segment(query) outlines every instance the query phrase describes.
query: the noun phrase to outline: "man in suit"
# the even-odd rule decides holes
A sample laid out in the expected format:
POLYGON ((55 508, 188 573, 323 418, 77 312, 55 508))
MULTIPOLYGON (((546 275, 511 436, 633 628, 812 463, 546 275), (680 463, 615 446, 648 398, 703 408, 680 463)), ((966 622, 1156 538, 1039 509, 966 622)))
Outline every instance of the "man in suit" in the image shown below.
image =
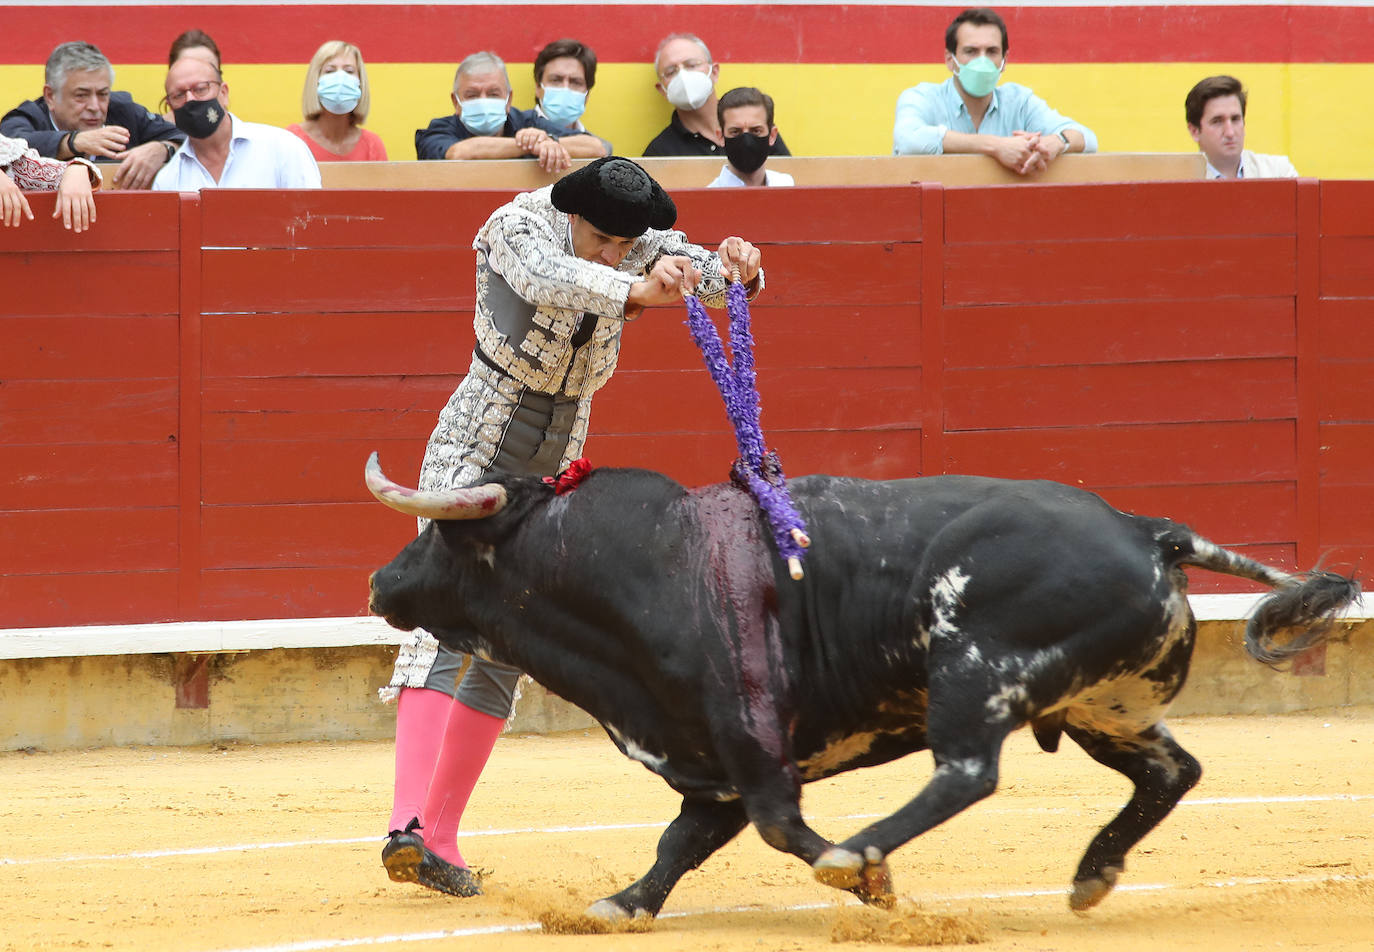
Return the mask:
POLYGON ((59 44, 47 60, 42 98, 24 102, 0 119, 0 135, 23 139, 42 156, 65 160, 78 157, 119 161, 112 183, 119 189, 147 189, 162 166, 171 158, 185 137, 175 126, 134 102, 128 92, 111 92, 115 71, 100 49, 88 43, 76 41, 59 44))

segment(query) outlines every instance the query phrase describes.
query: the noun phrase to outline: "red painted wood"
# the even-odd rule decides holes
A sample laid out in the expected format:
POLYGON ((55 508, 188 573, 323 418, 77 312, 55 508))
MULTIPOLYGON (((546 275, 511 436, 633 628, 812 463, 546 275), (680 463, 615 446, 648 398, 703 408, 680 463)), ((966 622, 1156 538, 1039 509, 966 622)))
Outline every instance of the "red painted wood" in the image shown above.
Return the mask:
POLYGON ((175 507, 136 509, 93 509, 27 510, 0 512, 0 537, 7 541, 0 549, 0 575, 43 575, 116 571, 121 572, 176 569, 177 544, 175 507))
POLYGON ((1367 236, 1374 234, 1374 222, 1370 218, 1368 211, 1369 195, 1367 181, 1323 181, 1319 182, 1320 206, 1320 233, 1322 237, 1367 236))
POLYGON ((363 541, 371 546, 370 558, 366 566, 342 568, 315 567, 303 568, 265 568, 212 570, 203 572, 199 581, 202 601, 201 618, 212 621, 242 619, 246 609, 273 618, 352 617, 366 616, 369 574, 389 562, 413 536, 415 521, 398 513, 390 512, 399 527, 409 527, 410 534, 401 531, 363 541), (265 597, 270 600, 270 610, 263 605, 265 597))
POLYGON ((179 399, 178 414, 179 463, 177 525, 179 612, 185 617, 196 617, 200 611, 200 578, 203 519, 201 508, 203 460, 203 423, 202 414, 204 382, 202 364, 203 342, 201 328, 203 301, 203 218, 199 196, 181 193, 180 214, 178 221, 182 264, 180 275, 179 399))
MULTIPOLYGON (((698 31, 719 63, 929 63, 957 6, 897 4, 758 4, 712 8, 708 17, 665 3, 636 5, 634 16, 626 16, 624 4, 570 3, 525 5, 448 3, 374 4, 216 4, 196 5, 194 22, 216 38, 230 63, 307 63, 325 23, 340 34, 362 38, 370 62, 451 62, 456 58, 454 37, 480 37, 483 48, 497 49, 511 64, 528 63, 550 36, 590 37, 603 63, 649 63, 659 39, 669 31, 698 31)), ((1084 6, 1002 6, 1016 63, 1112 62, 1186 62, 1209 68, 1218 63, 1368 62, 1374 59, 1374 16, 1368 7, 1353 5, 1096 5, 1084 6)), ((117 64, 165 64, 169 31, 166 6, 118 4, 82 8, 82 26, 117 64)), ((42 63, 53 46, 53 8, 17 6, 7 11, 4 63, 42 63)))
MULTIPOLYGON (((1189 591, 1194 594, 1203 594, 1225 592, 1249 592, 1262 593, 1268 591, 1269 587, 1258 583, 1190 566, 1186 570, 1190 584, 1189 591)), ((1290 572, 1298 571, 1305 567, 1298 564, 1296 557, 1296 548, 1292 545, 1234 545, 1227 547, 1245 556, 1290 572)), ((1238 630, 1242 626, 1237 622, 1238 630)))
POLYGON ((28 575, 0 574, 0 627, 51 627, 75 625, 128 624, 174 621, 184 618, 177 609, 177 573, 172 569, 148 572, 128 571, 106 565, 103 570, 89 573, 68 572, 28 575))
POLYGON ((427 435, 400 439, 356 438, 356 434, 338 431, 318 435, 314 440, 255 442, 240 440, 206 442, 204 449, 204 471, 201 482, 204 505, 352 502, 372 500, 363 482, 363 468, 370 453, 377 451, 388 474, 399 481, 415 485, 427 435))
MULTIPOLYGON (((0 273, 8 273, 7 261, 14 260, 26 267, 37 262, 21 257, 40 251, 42 259, 56 254, 61 262, 72 264, 74 259, 62 255, 78 254, 95 256, 80 259, 80 267, 68 273, 67 284, 49 285, 47 291, 60 287, 66 293, 93 274, 112 269, 109 252, 137 258, 139 252, 176 251, 177 196, 171 193, 131 192, 101 192, 97 200, 98 221, 93 228, 75 235, 52 218, 57 193, 28 193, 26 197, 35 219, 19 228, 0 228, 0 273), (9 253, 19 254, 21 258, 9 259, 9 253), (82 281, 70 280, 79 275, 82 281)), ((148 289, 133 282, 112 285, 128 291, 124 294, 110 294, 106 305, 124 313, 155 313, 135 309, 146 305, 148 289)), ((84 313, 77 310, 58 310, 65 302, 55 301, 47 308, 41 308, 33 313, 84 313)), ((11 303, 16 288, 6 281, 6 313, 19 313, 11 303)), ((49 43, 46 51, 36 61, 41 84, 42 66, 55 44, 49 43)), ((94 280, 97 289, 109 290, 110 286, 94 280)), ((30 95, 20 97, 15 89, 15 102, 30 95)), ((31 94, 41 96, 41 86, 31 94)), ((8 53, 8 27, 5 46, 8 53)))
POLYGON ((1297 412, 1292 359, 1185 361, 1113 365, 946 371, 945 380, 945 428, 950 431, 1003 428, 1068 427, 1130 423, 1178 423, 1207 420, 1292 419, 1297 412))
POLYGON ((123 251, 73 250, 34 254, 0 254, 0 274, 23 274, 23 279, 5 281, 5 312, 10 315, 60 315, 65 316, 175 314, 177 309, 178 256, 176 251, 123 251), (96 280, 95 275, 109 280, 96 280))
POLYGON ((176 383, 172 380, 93 380, 0 380, 0 431, 6 444, 143 442, 160 443, 175 439, 177 430, 176 411, 176 383))
POLYGON ((1250 423, 1206 423, 1013 430, 952 433, 947 436, 946 471, 1020 478, 1049 478, 1092 488, 1115 486, 1271 481, 1296 479, 1293 426, 1288 420, 1250 423))
POLYGON ((145 316, 48 316, 0 317, 0 380, 85 380, 105 378, 173 378, 177 372, 177 318, 173 315, 145 316))
POLYGON ((1374 484, 1374 421, 1361 423, 1323 424, 1320 429, 1322 476, 1324 485, 1345 484, 1374 484))
POLYGON ((1319 519, 1323 530, 1322 545, 1355 545, 1374 544, 1374 494, 1374 483, 1367 482, 1361 485, 1327 485, 1323 487, 1319 519))
POLYGON ((177 445, 170 442, 154 443, 56 444, 6 445, 3 450, 4 465, 0 467, 0 510, 84 509, 91 508, 140 508, 177 505, 177 445))
POLYGON ((995 367, 1039 367, 1189 360, 1193 359, 1291 356, 1295 351, 1295 313, 1293 297, 1213 299, 1162 302, 1150 300, 1002 306, 958 309, 946 327, 946 359, 948 368, 995 367))
POLYGON ((203 506, 202 565, 207 569, 279 567, 332 567, 351 566, 375 568, 375 540, 396 534, 396 520, 406 523, 408 519, 374 501, 352 503, 287 505, 203 506))
POLYGON ((409 437, 423 441, 431 434, 438 415, 461 378, 453 377, 339 377, 271 378, 255 379, 219 378, 206 381, 204 389, 204 439, 208 441, 264 441, 318 438, 322 435, 377 438, 409 437))
POLYGON ((1320 244, 1320 293, 1325 297, 1354 298, 1374 298, 1374 235, 1367 234, 1350 237, 1323 237, 1320 244))
POLYGON ((471 360, 474 341, 471 309, 464 312, 448 311, 408 314, 401 322, 394 312, 208 315, 203 318, 204 370, 207 377, 279 377, 453 374, 465 372, 471 360))
POLYGON ((1317 315, 1319 325, 1318 346, 1322 354, 1330 361, 1374 361, 1374 326, 1370 322, 1371 309, 1374 305, 1369 299, 1324 299, 1320 299, 1317 315))
POLYGON ((1140 515, 1167 518, 1184 523, 1218 544, 1227 545, 1254 543, 1284 543, 1295 538, 1298 528, 1296 484, 1292 482, 1115 487, 1100 490, 1103 498, 1117 508, 1140 515))
POLYGON ((1165 301, 1206 297, 1271 297, 1295 293, 1295 240, 1291 237, 1246 236, 1227 238, 1172 238, 1131 241, 1049 241, 1019 244, 949 245, 946 250, 945 297, 947 307, 986 305, 1131 300, 1165 301))
POLYGON ((948 364, 947 349, 952 317, 946 309, 946 288, 945 277, 948 248, 946 190, 938 184, 926 183, 921 186, 924 230, 922 284, 926 290, 921 299, 919 331, 923 356, 920 429, 921 438, 917 469, 922 475, 935 475, 946 471, 947 448, 945 444, 945 371, 948 364))
MULTIPOLYGON (((754 243, 871 243, 918 242, 922 240, 922 211, 919 188, 905 186, 854 186, 846 187, 807 187, 802 203, 780 190, 748 189, 729 194, 727 202, 713 189, 675 189, 672 196, 680 214, 675 227, 685 232, 692 241, 714 249, 726 236, 738 235, 754 243), (855 208, 882 208, 882 215, 854 215, 855 208)), ((771 263, 766 253, 763 266, 768 270, 771 263)), ((714 176, 719 168, 711 164, 709 174, 714 176)))
POLYGON ((1247 182, 1242 188, 1215 187, 1217 183, 1201 181, 1190 182, 1072 185, 1050 188, 953 188, 946 195, 946 240, 950 245, 1035 244, 1042 242, 1112 240, 1135 248, 1134 243, 1151 239, 1286 235, 1295 234, 1294 179, 1247 182))

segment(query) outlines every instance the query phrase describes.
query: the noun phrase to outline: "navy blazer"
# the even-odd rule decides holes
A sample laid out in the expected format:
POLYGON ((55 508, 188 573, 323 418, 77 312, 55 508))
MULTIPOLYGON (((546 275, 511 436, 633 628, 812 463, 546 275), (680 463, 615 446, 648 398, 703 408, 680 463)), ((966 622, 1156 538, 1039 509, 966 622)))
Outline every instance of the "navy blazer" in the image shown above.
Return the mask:
MULTIPOLYGON (((423 160, 443 159, 449 147, 458 142, 475 136, 461 122, 456 114, 433 119, 426 128, 415 132, 417 159, 423 160)), ((507 112, 507 120, 498 137, 513 137, 518 130, 531 126, 539 128, 556 138, 568 133, 547 119, 538 116, 531 110, 528 114, 509 106, 507 112)))
MULTIPOLYGON (((62 141, 69 131, 54 129, 48 106, 43 99, 24 102, 7 113, 0 121, 0 135, 25 139, 40 155, 55 158, 62 141)), ((129 130, 130 138, 127 149, 152 141, 171 141, 181 144, 187 137, 171 123, 133 102, 130 93, 112 92, 105 124, 120 126, 129 130)))

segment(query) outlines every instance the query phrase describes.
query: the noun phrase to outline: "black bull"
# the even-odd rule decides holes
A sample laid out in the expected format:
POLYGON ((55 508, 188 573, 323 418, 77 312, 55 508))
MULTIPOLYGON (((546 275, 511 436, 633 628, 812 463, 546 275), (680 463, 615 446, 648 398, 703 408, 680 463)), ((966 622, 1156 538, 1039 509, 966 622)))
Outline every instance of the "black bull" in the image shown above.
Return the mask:
POLYGON ((1257 580, 1273 588, 1247 626, 1246 647, 1259 661, 1280 662, 1324 637, 1332 617, 1359 596, 1355 581, 1322 571, 1295 577, 1218 547, 1175 521, 1122 514, 1091 493, 1056 483, 950 476, 880 482, 812 475, 789 483, 812 540, 801 582, 790 579, 749 496, 726 483, 690 491, 657 472, 596 469, 574 491, 558 496, 536 477, 514 477, 450 494, 419 493, 388 481, 372 456, 366 476, 374 495, 400 511, 437 518, 372 580, 371 610, 399 629, 425 628, 450 647, 508 662, 597 718, 623 753, 641 762, 683 795, 681 812, 661 836, 655 864, 641 879, 588 910, 604 918, 657 914, 675 883, 752 822, 766 842, 807 862, 821 881, 882 905, 893 899, 886 858, 893 850, 994 791, 1001 745, 1009 733, 1027 724, 1048 752, 1067 734, 1093 758, 1131 779, 1135 792, 1120 814, 1093 838, 1074 876, 1070 904, 1086 910, 1112 890, 1130 849, 1163 819, 1200 777, 1200 764, 1175 742, 1161 720, 1187 675, 1195 634, 1183 564, 1257 580), (834 845, 809 828, 800 811, 801 784, 930 748, 936 768, 925 787, 898 811, 834 845))

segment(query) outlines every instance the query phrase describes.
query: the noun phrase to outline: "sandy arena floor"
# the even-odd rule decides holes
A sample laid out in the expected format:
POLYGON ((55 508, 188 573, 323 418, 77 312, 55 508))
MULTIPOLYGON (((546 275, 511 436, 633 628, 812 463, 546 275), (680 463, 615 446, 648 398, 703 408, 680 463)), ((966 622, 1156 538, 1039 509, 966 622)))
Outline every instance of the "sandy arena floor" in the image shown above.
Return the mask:
MULTIPOLYGON (((1273 949, 1365 952, 1374 947, 1374 709, 1351 709, 1265 718, 1188 718, 1171 722, 1176 736, 1204 763, 1205 778, 1179 809, 1133 853, 1119 890, 1085 918, 1068 911, 1065 890, 1087 840, 1125 802, 1126 783, 1066 742, 1058 755, 1043 754, 1025 731, 1008 743, 998 793, 892 856, 898 892, 909 899, 893 914, 873 912, 816 883, 802 864, 763 845, 752 829, 683 880, 649 933, 553 936, 538 921, 563 922, 647 869, 661 827, 677 810, 667 786, 618 754, 599 732, 503 738, 471 805, 463 848, 470 862, 490 870, 485 896, 462 901, 387 880, 378 859, 390 796, 390 746, 382 743, 181 749, 151 748, 1 755, 3 949, 254 950, 365 948, 492 950, 811 950, 868 947, 875 942, 977 941, 979 949, 1072 952, 1225 952, 1273 949)), ((821 833, 840 838, 912 796, 931 769, 928 754, 807 787, 805 810, 821 833)))

